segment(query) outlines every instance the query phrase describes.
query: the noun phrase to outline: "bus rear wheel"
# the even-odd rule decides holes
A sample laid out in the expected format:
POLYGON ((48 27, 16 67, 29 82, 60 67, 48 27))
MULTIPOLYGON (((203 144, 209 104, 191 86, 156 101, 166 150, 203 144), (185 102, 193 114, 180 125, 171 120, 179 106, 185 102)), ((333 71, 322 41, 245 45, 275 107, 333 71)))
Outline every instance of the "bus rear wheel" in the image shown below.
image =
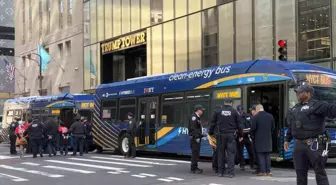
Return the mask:
POLYGON ((119 141, 119 147, 121 154, 125 156, 125 154, 126 156, 129 150, 129 140, 126 134, 125 134, 123 135, 122 136, 119 141))

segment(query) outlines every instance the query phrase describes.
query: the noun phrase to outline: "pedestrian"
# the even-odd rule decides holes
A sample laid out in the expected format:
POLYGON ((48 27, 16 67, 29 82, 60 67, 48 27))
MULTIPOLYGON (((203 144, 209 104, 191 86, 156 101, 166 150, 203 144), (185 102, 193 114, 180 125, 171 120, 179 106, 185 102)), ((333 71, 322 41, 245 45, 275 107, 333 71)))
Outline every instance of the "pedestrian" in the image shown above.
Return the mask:
POLYGON ((245 112, 243 107, 242 105, 238 105, 237 108, 238 112, 241 117, 241 127, 243 130, 243 139, 239 141, 238 145, 239 152, 238 150, 239 157, 240 167, 243 172, 245 169, 244 149, 244 145, 248 153, 249 157, 250 168, 253 169, 254 169, 254 161, 255 157, 254 154, 254 150, 252 140, 249 132, 251 128, 251 124, 252 120, 251 115, 245 112))
MULTIPOLYGON (((214 134, 213 136, 209 134, 208 133, 208 138, 211 146, 213 149, 212 164, 212 168, 214 172, 218 175, 218 156, 216 146, 216 139, 218 132, 219 134, 219 130, 216 124, 214 130, 214 134)), ((221 105, 217 105, 214 110, 215 112, 221 110, 222 106, 221 105)))
POLYGON ((272 115, 264 111, 263 106, 264 105, 258 104, 256 107, 256 115, 253 117, 252 122, 251 132, 254 136, 255 140, 255 145, 259 160, 259 164, 260 172, 257 176, 272 176, 271 169, 270 170, 271 164, 271 160, 270 155, 272 151, 272 134, 275 128, 275 123, 274 119, 272 115))
POLYGON ((235 175, 234 171, 235 163, 236 143, 236 133, 240 138, 242 131, 240 127, 240 121, 241 123, 240 117, 236 109, 232 108, 233 102, 229 97, 224 100, 224 106, 213 114, 211 122, 211 125, 209 129, 209 135, 213 135, 215 126, 217 126, 219 130, 219 134, 218 134, 216 139, 218 160, 219 176, 223 177, 226 172, 225 165, 225 154, 227 154, 228 176, 229 178, 233 178, 235 175))
POLYGON ((191 168, 190 166, 191 173, 199 173, 197 174, 203 173, 203 170, 198 168, 198 163, 200 154, 201 140, 203 136, 202 134, 201 117, 202 116, 205 109, 204 109, 202 105, 195 105, 194 109, 194 113, 192 113, 191 118, 190 117, 188 128, 190 140, 191 156, 191 168))
POLYGON ((83 147, 85 136, 86 135, 84 126, 80 121, 81 118, 80 115, 78 115, 75 117, 75 121, 71 126, 69 130, 69 133, 71 133, 73 141, 73 152, 72 156, 76 156, 77 150, 79 145, 79 147, 80 156, 83 156, 83 147))
POLYGON ((47 146, 49 155, 49 157, 52 157, 52 153, 55 157, 56 156, 57 148, 57 138, 56 140, 58 133, 58 126, 52 116, 48 116, 48 118, 46 122, 44 124, 45 131, 46 137, 47 146))
POLYGON ((10 141, 10 153, 11 155, 15 155, 17 154, 16 147, 16 141, 17 137, 15 133, 16 128, 19 126, 19 121, 22 120, 18 117, 15 117, 13 122, 10 125, 9 133, 10 141))
POLYGON ((60 128, 59 126, 58 131, 60 134, 60 154, 66 156, 67 156, 68 152, 68 140, 69 136, 68 133, 68 129, 66 128, 64 123, 62 121, 60 124, 60 128))
POLYGON ((90 142, 92 138, 92 126, 90 122, 88 121, 87 117, 83 117, 83 122, 85 129, 86 137, 85 135, 84 148, 84 152, 87 153, 89 152, 90 142))
POLYGON ((325 170, 325 166, 328 158, 328 150, 330 137, 325 128, 325 121, 326 117, 333 119, 336 117, 336 105, 321 101, 313 100, 314 89, 309 83, 304 83, 295 89, 296 94, 299 101, 295 106, 291 108, 289 114, 288 112, 289 128, 286 137, 286 141, 283 148, 287 151, 291 140, 294 139, 293 159, 297 177, 297 185, 308 185, 307 181, 309 166, 311 164, 315 173, 317 185, 329 185, 328 177, 325 170))
POLYGON ((24 136, 29 135, 30 140, 32 148, 33 156, 33 158, 36 158, 38 153, 40 153, 40 157, 43 157, 42 150, 42 141, 44 137, 44 128, 42 122, 35 118, 34 118, 30 125, 29 125, 27 129, 24 133, 24 136))
MULTIPOLYGON (((253 167, 256 169, 251 173, 254 174, 259 174, 260 172, 259 163, 259 159, 256 149, 255 143, 255 139, 252 133, 251 132, 250 130, 250 136, 252 140, 253 148, 253 154, 255 158, 254 157, 255 165, 257 166, 253 167)), ((253 118, 256 114, 256 105, 254 105, 248 110, 250 110, 252 117, 251 115, 252 120, 253 118)), ((252 126, 252 123, 251 124, 252 126)))
POLYGON ((130 158, 135 158, 136 156, 136 148, 135 144, 134 139, 136 135, 136 128, 137 130, 136 121, 133 113, 129 112, 127 115, 128 120, 127 135, 129 143, 128 152, 127 152, 125 157, 130 158))
POLYGON ((27 140, 26 137, 23 136, 25 129, 26 131, 29 125, 22 121, 19 121, 19 126, 16 128, 15 133, 17 136, 16 142, 16 146, 20 148, 20 156, 22 157, 24 153, 22 152, 24 152, 24 148, 25 148, 27 144, 27 140))

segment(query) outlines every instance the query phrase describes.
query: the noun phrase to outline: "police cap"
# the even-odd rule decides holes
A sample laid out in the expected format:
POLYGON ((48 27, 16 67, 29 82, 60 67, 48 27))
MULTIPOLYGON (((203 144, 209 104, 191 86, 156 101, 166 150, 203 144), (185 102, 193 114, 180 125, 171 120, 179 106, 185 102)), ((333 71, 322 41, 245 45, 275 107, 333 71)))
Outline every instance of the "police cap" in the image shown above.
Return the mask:
POLYGON ((203 112, 205 110, 202 105, 198 105, 200 104, 196 105, 195 104, 194 111, 202 110, 203 112))
POLYGON ((224 101, 224 103, 232 103, 233 102, 231 98, 225 98, 224 101))
POLYGON ((306 83, 303 84, 297 87, 294 91, 299 93, 302 92, 309 92, 313 94, 314 93, 314 89, 310 84, 306 83))
POLYGON ((253 111, 251 110, 256 110, 256 105, 254 105, 248 110, 253 111))
POLYGON ((134 117, 134 114, 132 112, 128 112, 127 115, 128 116, 134 117))

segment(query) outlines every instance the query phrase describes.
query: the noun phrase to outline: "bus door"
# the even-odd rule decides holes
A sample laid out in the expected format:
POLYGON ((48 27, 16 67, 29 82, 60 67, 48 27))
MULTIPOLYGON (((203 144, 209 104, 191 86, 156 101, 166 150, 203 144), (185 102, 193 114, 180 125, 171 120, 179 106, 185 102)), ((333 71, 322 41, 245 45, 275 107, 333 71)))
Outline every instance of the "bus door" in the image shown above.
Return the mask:
POLYGON ((138 141, 140 146, 145 144, 154 147, 156 147, 156 129, 158 121, 158 98, 156 97, 152 97, 148 98, 141 98, 139 101, 139 112, 138 117, 139 123, 139 130, 138 141))

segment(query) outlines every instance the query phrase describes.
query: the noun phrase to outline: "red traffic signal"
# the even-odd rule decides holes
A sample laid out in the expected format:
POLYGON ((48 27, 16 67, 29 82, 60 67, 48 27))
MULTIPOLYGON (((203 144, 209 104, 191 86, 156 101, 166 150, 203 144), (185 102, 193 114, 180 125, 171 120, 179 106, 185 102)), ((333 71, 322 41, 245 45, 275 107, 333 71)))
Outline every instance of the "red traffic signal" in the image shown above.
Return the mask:
POLYGON ((279 46, 282 47, 282 48, 287 46, 287 42, 284 40, 279 40, 278 43, 279 46))

